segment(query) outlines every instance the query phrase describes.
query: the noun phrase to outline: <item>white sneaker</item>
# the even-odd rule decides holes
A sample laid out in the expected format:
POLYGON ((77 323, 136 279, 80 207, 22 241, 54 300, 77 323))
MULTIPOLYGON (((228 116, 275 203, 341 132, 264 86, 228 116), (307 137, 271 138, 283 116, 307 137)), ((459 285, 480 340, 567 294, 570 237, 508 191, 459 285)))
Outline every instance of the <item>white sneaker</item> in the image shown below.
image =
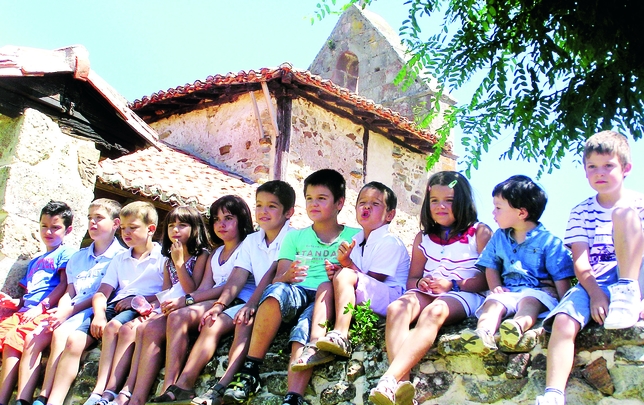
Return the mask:
POLYGON ((535 401, 535 405, 565 405, 565 401, 563 397, 559 395, 541 395, 543 396, 538 396, 535 401))
POLYGON ((96 393, 92 393, 88 399, 87 399, 83 405, 94 405, 101 399, 101 395, 100 395, 96 393))
POLYGON ((621 284, 617 283, 608 287, 611 294, 608 314, 604 321, 604 329, 621 329, 633 327, 639 319, 640 297, 639 285, 635 282, 628 284, 621 284))

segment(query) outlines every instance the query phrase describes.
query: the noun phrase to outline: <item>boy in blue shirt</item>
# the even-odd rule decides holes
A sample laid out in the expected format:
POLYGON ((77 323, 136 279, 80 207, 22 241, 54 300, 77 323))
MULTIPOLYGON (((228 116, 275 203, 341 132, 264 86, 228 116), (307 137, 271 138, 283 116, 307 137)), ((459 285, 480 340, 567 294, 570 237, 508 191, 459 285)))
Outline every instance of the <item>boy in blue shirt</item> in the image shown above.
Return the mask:
MULTIPOLYGON (((313 222, 312 226, 288 233, 284 239, 278 257, 278 263, 274 283, 268 287, 261 298, 255 319, 248 353, 241 370, 237 373, 224 394, 224 404, 238 404, 243 403, 258 390, 260 385, 259 368, 282 322, 298 321, 291 331, 290 339, 292 343, 291 362, 300 357, 303 349, 309 338, 310 320, 318 286, 328 279, 325 267, 325 259, 338 265, 337 254, 338 248, 343 241, 350 242, 352 238, 359 230, 338 224, 337 217, 345 201, 345 181, 341 174, 331 169, 322 169, 311 174, 304 180, 304 190, 307 214, 313 222), (305 270, 295 258, 296 255, 303 255, 312 259, 309 268, 305 270)), ((313 370, 307 370, 300 373, 289 374, 289 387, 298 386, 291 383, 293 379, 303 382, 304 388, 313 370)), ((288 394, 284 400, 284 404, 303 404, 303 397, 288 394)))
POLYGON ((7 404, 10 398, 18 377, 18 369, 26 336, 37 328, 40 323, 50 316, 47 312, 51 307, 55 307, 63 294, 67 286, 65 271, 68 260, 76 250, 63 244, 63 240, 72 230, 73 214, 70 208, 65 202, 51 201, 41 210, 40 219, 40 236, 46 247, 46 253, 34 259, 29 263, 25 277, 20 281, 26 292, 22 297, 14 299, 6 294, 0 292, 0 306, 15 311, 14 313, 0 322, 0 351, 2 351, 2 364, 0 376, 0 404, 7 404))
POLYGON ((546 207, 547 199, 545 192, 527 176, 516 175, 495 186, 492 194, 494 199, 494 218, 499 227, 477 260, 477 265, 486 268, 486 279, 491 293, 476 313, 479 318, 476 330, 466 329, 461 335, 469 352, 485 355, 497 349, 494 334, 499 328, 502 342, 509 347, 515 347, 525 332, 533 326, 541 313, 552 310, 570 286, 570 279, 574 274, 571 258, 561 240, 550 233, 538 221, 546 207), (502 318, 512 316, 501 323, 502 318))
POLYGON ((590 185, 597 193, 572 209, 567 226, 564 242, 571 248, 575 273, 579 281, 565 296, 543 323, 546 330, 553 331, 548 344, 545 394, 536 398, 536 405, 563 405, 565 401, 564 391, 575 359, 575 339, 580 330, 593 320, 607 329, 618 329, 631 327, 638 321, 641 295, 638 280, 644 252, 644 195, 626 189, 622 183, 632 168, 629 145, 625 136, 614 131, 603 131, 590 137, 585 144, 583 159, 585 173, 590 185))

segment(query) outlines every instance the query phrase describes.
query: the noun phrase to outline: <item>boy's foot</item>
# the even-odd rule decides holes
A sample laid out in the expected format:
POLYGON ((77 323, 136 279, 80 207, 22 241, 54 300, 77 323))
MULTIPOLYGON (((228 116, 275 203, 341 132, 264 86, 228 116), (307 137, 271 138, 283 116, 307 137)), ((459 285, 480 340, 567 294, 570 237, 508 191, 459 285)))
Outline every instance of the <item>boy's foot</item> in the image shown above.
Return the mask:
POLYGON ((415 388, 410 381, 402 381, 397 384, 396 389, 394 394, 395 404, 398 405, 413 405, 415 402, 414 398, 415 396, 415 388))
POLYGON ((519 342, 523 336, 523 332, 520 325, 513 319, 507 319, 501 323, 499 329, 501 342, 507 347, 514 348, 519 342))
POLYGON ((192 399, 196 396, 194 389, 183 389, 175 385, 170 385, 166 391, 161 395, 152 399, 151 402, 158 404, 190 404, 192 399))
POLYGON ((377 386, 370 391, 369 400, 377 405, 395 405, 395 394, 397 387, 397 383, 394 377, 390 376, 382 376, 378 382, 377 386))
POLYGON ((604 321, 604 329, 622 329, 632 327, 639 320, 640 300, 640 296, 639 285, 635 282, 624 284, 619 282, 608 287, 611 295, 608 313, 604 321))
POLYGON ((194 405, 219 405, 223 404, 223 397, 226 387, 218 383, 209 388, 205 393, 199 396, 192 399, 191 404, 194 405))
POLYGON ((223 403, 227 405, 237 404, 241 404, 247 401, 250 397, 258 392, 260 388, 260 383, 258 378, 246 373, 239 372, 234 375, 233 380, 228 385, 223 397, 223 403))
POLYGON ((335 359, 335 355, 329 352, 318 349, 314 343, 308 343, 305 347, 300 357, 291 364, 291 370, 295 372, 303 371, 318 365, 327 363, 335 359))
POLYGON ((466 329, 462 332, 461 337, 464 342, 464 348, 471 353, 477 354, 485 356, 498 349, 493 335, 486 330, 480 328, 475 330, 470 329, 466 329))
POLYGON ((305 403, 303 396, 297 393, 292 392, 288 392, 285 396, 282 405, 304 405, 305 403))
POLYGON ((316 342, 316 347, 321 350, 340 356, 345 357, 350 357, 352 349, 349 340, 345 337, 341 335, 338 331, 334 330, 327 332, 327 334, 316 342))
POLYGON ((91 393, 90 397, 87 399, 83 405, 94 405, 101 399, 101 395, 96 393, 91 393))

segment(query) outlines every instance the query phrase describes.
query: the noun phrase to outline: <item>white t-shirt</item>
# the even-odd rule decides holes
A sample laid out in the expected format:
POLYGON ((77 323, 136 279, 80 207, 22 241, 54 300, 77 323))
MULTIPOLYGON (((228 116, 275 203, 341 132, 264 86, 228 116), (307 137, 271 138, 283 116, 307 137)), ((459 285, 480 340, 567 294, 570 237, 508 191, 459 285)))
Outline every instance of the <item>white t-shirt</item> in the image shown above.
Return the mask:
POLYGON ((102 282, 111 286, 116 290, 116 294, 110 302, 114 302, 129 296, 140 295, 149 296, 161 291, 163 284, 163 275, 165 259, 161 253, 161 247, 158 243, 154 243, 153 249, 148 256, 141 260, 133 258, 131 248, 116 255, 109 264, 102 282))
POLYGON ((223 245, 217 248, 211 258, 211 262, 212 276, 214 284, 213 288, 225 284, 235 265, 235 263, 240 252, 242 243, 240 244, 230 256, 223 264, 219 265, 219 258, 224 249, 223 245))
POLYGON ((388 276, 383 283, 389 286, 405 288, 410 267, 410 260, 408 252, 404 244, 400 238, 389 231, 389 225, 386 224, 371 232, 365 244, 364 231, 362 230, 352 238, 357 242, 349 255, 354 264, 364 273, 372 272, 388 276))
POLYGON ((247 236, 241 246, 241 250, 235 263, 235 267, 242 268, 250 273, 246 283, 237 296, 246 302, 251 297, 256 287, 267 272, 272 264, 277 258, 281 245, 282 241, 287 233, 295 228, 289 226, 289 221, 286 221, 276 238, 267 246, 265 240, 265 231, 262 229, 247 236))
POLYGON ((103 254, 95 257, 94 250, 95 245, 94 242, 89 246, 80 250, 71 257, 67 264, 66 271, 68 284, 73 284, 76 295, 72 298, 71 303, 75 304, 91 298, 99 288, 108 266, 112 259, 119 253, 126 250, 115 237, 111 244, 103 254))

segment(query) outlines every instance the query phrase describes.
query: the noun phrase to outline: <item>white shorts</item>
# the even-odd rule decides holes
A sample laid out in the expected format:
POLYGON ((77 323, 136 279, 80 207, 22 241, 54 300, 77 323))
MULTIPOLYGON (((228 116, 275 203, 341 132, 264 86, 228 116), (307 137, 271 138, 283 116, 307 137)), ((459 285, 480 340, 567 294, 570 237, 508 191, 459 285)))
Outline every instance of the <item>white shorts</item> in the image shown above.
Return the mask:
MULTIPOLYGON (((493 300, 501 303, 506 309, 506 317, 514 315, 517 311, 518 305, 521 300, 525 298, 532 297, 540 301, 547 309, 547 310, 539 314, 538 318, 545 318, 548 313, 558 305, 558 299, 541 290, 527 287, 512 287, 511 291, 498 294, 493 293, 488 295, 484 303, 493 300)), ((476 316, 480 317, 483 311, 483 304, 476 311, 476 316)))
POLYGON ((450 291, 446 293, 439 294, 435 294, 430 292, 424 292, 418 289, 412 289, 407 291, 417 293, 418 293, 437 298, 443 298, 447 297, 455 299, 461 304, 465 312, 467 317, 473 316, 476 309, 480 307, 485 300, 485 296, 481 293, 477 293, 460 291, 461 292, 450 291))
POLYGON ((390 286, 367 275, 361 272, 357 272, 358 279, 356 285, 355 291, 356 295, 356 304, 360 304, 370 300, 370 308, 377 314, 381 316, 386 317, 388 305, 400 297, 404 291, 402 287, 390 286))

